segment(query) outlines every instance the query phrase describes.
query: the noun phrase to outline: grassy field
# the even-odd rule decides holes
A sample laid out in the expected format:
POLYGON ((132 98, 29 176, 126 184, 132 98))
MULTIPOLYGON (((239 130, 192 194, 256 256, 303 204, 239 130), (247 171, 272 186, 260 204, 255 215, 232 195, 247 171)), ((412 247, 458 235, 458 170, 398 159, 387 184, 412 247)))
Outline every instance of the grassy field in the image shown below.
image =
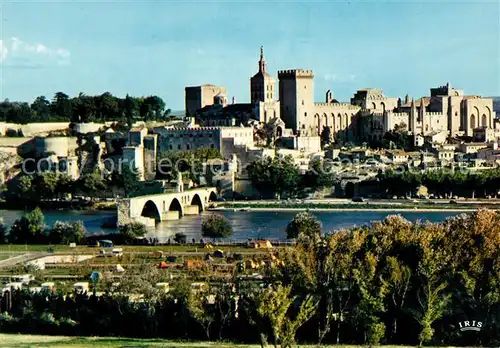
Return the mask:
MULTIPOLYGON (((69 347, 73 348, 80 347, 84 348, 89 347, 151 347, 174 348, 180 348, 184 347, 188 348, 242 348, 246 347, 251 348, 260 348, 260 345, 246 345, 216 342, 187 342, 169 341, 157 339, 138 339, 118 338, 92 337, 88 338, 84 337, 48 336, 11 334, 0 334, 0 343, 1 347, 23 348, 34 347, 69 347)), ((365 346, 343 345, 337 346, 321 346, 321 347, 356 348, 367 347, 365 346)), ((405 346, 382 346, 385 348, 405 348, 405 346)), ((317 347, 314 345, 300 345, 300 347, 317 347)))

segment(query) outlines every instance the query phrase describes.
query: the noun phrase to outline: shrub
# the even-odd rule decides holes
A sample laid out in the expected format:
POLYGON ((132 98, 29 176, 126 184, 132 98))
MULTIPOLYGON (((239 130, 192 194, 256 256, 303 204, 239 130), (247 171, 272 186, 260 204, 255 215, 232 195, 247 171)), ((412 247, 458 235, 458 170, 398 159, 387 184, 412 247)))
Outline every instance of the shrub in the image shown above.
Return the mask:
POLYGON ((0 217, 0 244, 5 244, 7 236, 7 228, 2 217, 0 217))
POLYGON ((9 242, 13 244, 34 243, 44 243, 46 239, 45 231, 44 216, 42 212, 39 208, 37 208, 15 221, 10 230, 9 235, 9 242))
POLYGON ((183 233, 176 233, 174 237, 174 241, 179 244, 186 244, 187 240, 187 238, 185 234, 183 233))
POLYGON ((134 222, 124 225, 119 228, 121 234, 125 236, 130 238, 134 238, 143 237, 147 232, 146 226, 144 224, 137 222, 134 222))
POLYGON ((82 222, 81 221, 69 222, 71 223, 66 222, 56 221, 54 224, 52 229, 49 234, 49 238, 52 243, 58 244, 81 243, 85 236, 87 232, 82 222))
POLYGON ((288 239, 294 239, 300 237, 317 239, 316 238, 321 235, 322 225, 320 221, 313 215, 308 212, 301 212, 296 214, 292 221, 287 225, 286 232, 288 239))
POLYGON ((224 216, 218 215, 211 215, 202 222, 201 230, 203 237, 216 238, 226 238, 231 236, 233 231, 230 223, 224 216))

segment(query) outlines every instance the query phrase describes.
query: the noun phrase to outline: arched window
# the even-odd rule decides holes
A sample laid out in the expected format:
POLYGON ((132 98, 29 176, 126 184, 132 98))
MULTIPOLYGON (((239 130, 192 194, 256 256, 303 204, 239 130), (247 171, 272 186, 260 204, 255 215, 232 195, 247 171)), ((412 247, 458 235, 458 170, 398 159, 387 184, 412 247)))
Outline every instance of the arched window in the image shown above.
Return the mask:
POLYGON ((488 124, 487 117, 484 113, 482 116, 481 126, 482 125, 484 127, 488 127, 488 124))
POLYGON ((471 114, 470 117, 470 128, 475 128, 475 123, 476 125, 475 119, 475 115, 471 114))

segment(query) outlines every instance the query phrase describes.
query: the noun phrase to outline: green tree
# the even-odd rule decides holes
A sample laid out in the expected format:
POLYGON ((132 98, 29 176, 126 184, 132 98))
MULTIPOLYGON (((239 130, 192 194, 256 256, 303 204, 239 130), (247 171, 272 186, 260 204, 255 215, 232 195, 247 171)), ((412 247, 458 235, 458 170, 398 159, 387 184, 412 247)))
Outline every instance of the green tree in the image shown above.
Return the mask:
POLYGON ((51 103, 51 109, 52 113, 62 120, 68 120, 68 121, 72 119, 72 108, 70 99, 68 95, 62 92, 56 92, 51 103))
POLYGON ((302 186, 311 188, 330 187, 334 185, 335 181, 335 176, 332 171, 332 167, 331 163, 327 160, 321 159, 316 159, 310 163, 310 168, 303 177, 302 182, 302 186))
POLYGON ((107 187, 105 182, 100 172, 96 170, 95 172, 82 175, 78 180, 77 184, 81 191, 85 192, 89 197, 95 198, 98 193, 106 191, 107 187))
POLYGON ((32 211, 24 214, 21 218, 15 221, 10 230, 9 235, 9 242, 13 244, 17 244, 30 243, 39 244, 45 242, 45 229, 44 216, 42 212, 38 207, 32 211))
POLYGON ((82 221, 68 222, 56 221, 53 226, 53 227, 49 233, 49 238, 52 243, 57 244, 62 244, 66 245, 71 243, 75 243, 79 244, 84 239, 87 232, 84 226, 82 221))
POLYGON ((120 226, 119 231, 120 229, 120 234, 132 239, 134 238, 143 237, 146 233, 147 235, 147 229, 145 225, 141 223, 137 222, 134 222, 120 226))
POLYGON ((332 129, 328 126, 324 126, 320 136, 321 138, 321 144, 322 148, 329 145, 332 142, 333 138, 331 130, 332 129))
POLYGON ((55 197, 59 178, 57 173, 51 171, 47 171, 35 176, 33 179, 34 191, 40 198, 50 199, 55 197))
POLYGON ((7 240, 8 235, 7 234, 7 227, 4 223, 4 221, 2 217, 0 217, 0 244, 5 244, 7 240))
POLYGON ((420 347, 424 343, 429 342, 434 336, 434 330, 431 325, 446 313, 450 298, 450 294, 446 292, 448 283, 443 278, 443 274, 449 262, 450 255, 442 252, 446 243, 444 236, 444 230, 443 226, 433 225, 428 224, 418 230, 417 240, 420 257, 417 270, 417 274, 420 279, 420 285, 416 292, 419 308, 413 311, 414 316, 420 325, 419 341, 420 347))
POLYGON ((315 242, 321 237, 322 225, 320 221, 313 215, 306 211, 296 214, 292 221, 287 225, 286 229, 287 239, 292 239, 299 238, 315 242))
POLYGON ((25 175, 20 177, 18 181, 16 190, 19 194, 19 198, 23 200, 24 201, 33 199, 33 195, 32 188, 33 180, 32 176, 25 175))
POLYGON ((123 166, 121 171, 115 171, 111 174, 110 179, 108 185, 115 185, 116 187, 123 188, 126 196, 128 196, 142 187, 139 177, 139 173, 133 171, 127 166, 123 166))
POLYGON ((74 194, 75 190, 75 181, 69 176, 65 174, 63 174, 58 176, 57 186, 56 184, 55 192, 58 197, 60 197, 66 194, 74 194))
POLYGON ((133 127, 134 119, 137 112, 138 107, 138 103, 135 98, 132 97, 127 94, 125 99, 124 102, 124 113, 127 125, 130 130, 133 127))
POLYGON ((298 167, 291 156, 287 156, 283 158, 274 158, 266 157, 251 163, 246 169, 253 185, 262 193, 272 193, 277 199, 289 196, 294 196, 297 192, 297 185, 299 181, 300 173, 298 167))
POLYGON ((210 340, 211 326, 215 322, 216 318, 215 313, 215 305, 209 301, 209 296, 213 295, 203 291, 197 291, 195 292, 191 291, 188 296, 188 309, 192 317, 203 327, 206 337, 208 341, 210 340))
POLYGON ((310 319, 315 314, 317 303, 311 295, 301 300, 297 296, 293 296, 291 292, 291 286, 284 286, 277 284, 263 291, 258 308, 258 313, 263 317, 268 319, 271 324, 275 348, 279 344, 283 347, 291 347, 295 345, 295 337, 298 329, 310 319), (297 313, 294 319, 290 319, 289 312, 293 304, 299 300, 300 304, 297 309, 297 313))
POLYGON ((34 113, 34 117, 37 121, 38 122, 47 122, 51 120, 51 105, 49 100, 47 100, 45 96, 40 96, 35 99, 35 100, 31 105, 31 109, 32 109, 34 113))
POLYGON ((231 236, 233 232, 232 226, 228 220, 223 216, 214 214, 206 218, 202 223, 201 228, 202 236, 212 238, 226 238, 231 236))

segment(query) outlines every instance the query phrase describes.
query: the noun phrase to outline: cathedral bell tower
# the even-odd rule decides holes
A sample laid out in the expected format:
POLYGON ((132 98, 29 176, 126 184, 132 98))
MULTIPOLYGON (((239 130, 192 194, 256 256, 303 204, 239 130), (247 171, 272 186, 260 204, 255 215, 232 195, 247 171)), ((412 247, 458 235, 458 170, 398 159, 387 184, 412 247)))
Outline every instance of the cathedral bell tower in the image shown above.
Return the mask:
POLYGON ((254 104, 261 102, 269 103, 275 100, 276 85, 276 81, 266 70, 267 67, 264 55, 263 47, 261 45, 260 52, 260 59, 258 63, 258 72, 252 77, 250 82, 251 88, 251 103, 254 104))

